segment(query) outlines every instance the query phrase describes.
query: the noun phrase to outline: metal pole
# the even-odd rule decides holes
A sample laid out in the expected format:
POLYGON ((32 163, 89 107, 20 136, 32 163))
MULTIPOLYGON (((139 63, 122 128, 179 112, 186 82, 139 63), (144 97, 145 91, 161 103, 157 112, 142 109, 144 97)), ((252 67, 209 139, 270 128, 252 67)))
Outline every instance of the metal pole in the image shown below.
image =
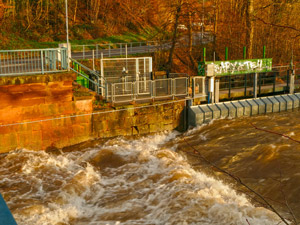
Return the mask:
POLYGON ((225 50, 225 61, 229 60, 228 59, 228 47, 226 47, 225 50))
POLYGON ((255 73, 254 75, 254 79, 253 90, 254 88, 253 94, 254 92, 253 97, 256 98, 257 98, 257 85, 258 77, 258 73, 255 73))
POLYGON ((246 51, 247 47, 245 45, 243 48, 243 59, 246 59, 246 53, 247 49, 246 51))
POLYGON ((204 32, 204 0, 202 2, 202 33, 201 37, 202 35, 202 40, 201 41, 203 44, 204 32))
POLYGON ((66 28, 67 38, 66 36, 67 42, 67 59, 68 71, 70 70, 69 55, 69 38, 68 23, 68 4, 67 0, 65 0, 65 4, 66 16, 66 28))
POLYGON ((93 62, 93 69, 95 72, 95 59, 94 50, 92 50, 92 54, 93 62))

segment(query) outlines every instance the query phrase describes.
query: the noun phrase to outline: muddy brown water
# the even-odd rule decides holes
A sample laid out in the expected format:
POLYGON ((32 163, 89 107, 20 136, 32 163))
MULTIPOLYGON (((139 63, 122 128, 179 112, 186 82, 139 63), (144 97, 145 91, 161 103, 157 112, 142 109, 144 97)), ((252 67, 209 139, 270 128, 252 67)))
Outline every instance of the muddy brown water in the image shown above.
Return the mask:
POLYGON ((117 138, 83 147, 75 147, 59 154, 26 150, 20 150, 0 155, 0 190, 19 225, 71 224, 181 224, 276 224, 280 221, 274 213, 262 207, 232 181, 198 158, 186 153, 193 152, 191 145, 206 158, 213 163, 238 177, 244 182, 267 199, 285 218, 291 218, 286 207, 287 202, 297 218, 300 219, 300 145, 296 140, 300 140, 300 111, 256 117, 214 121, 210 124, 191 130, 183 134, 175 132, 158 134, 135 138, 117 138), (289 136, 294 140, 275 134, 274 132, 289 136), (262 130, 255 129, 251 123, 262 130))

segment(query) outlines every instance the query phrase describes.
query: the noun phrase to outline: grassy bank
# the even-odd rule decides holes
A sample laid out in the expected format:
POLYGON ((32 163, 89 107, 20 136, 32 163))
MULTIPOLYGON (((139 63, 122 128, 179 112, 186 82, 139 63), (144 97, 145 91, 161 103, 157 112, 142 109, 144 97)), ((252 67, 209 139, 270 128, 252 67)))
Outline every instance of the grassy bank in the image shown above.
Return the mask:
MULTIPOLYGON (((47 42, 43 41, 39 42, 39 41, 28 40, 11 33, 1 32, 0 35, 0 49, 4 50, 15 49, 31 49, 50 48, 54 48, 58 47, 59 43, 67 42, 63 40, 59 41, 55 41, 47 42)), ((151 40, 153 35, 152 35, 151 31, 146 31, 142 33, 127 33, 119 35, 116 35, 89 40, 81 39, 83 40, 74 40, 70 39, 71 44, 76 45, 85 45, 102 44, 117 43, 134 42, 138 42, 142 41, 151 40)))

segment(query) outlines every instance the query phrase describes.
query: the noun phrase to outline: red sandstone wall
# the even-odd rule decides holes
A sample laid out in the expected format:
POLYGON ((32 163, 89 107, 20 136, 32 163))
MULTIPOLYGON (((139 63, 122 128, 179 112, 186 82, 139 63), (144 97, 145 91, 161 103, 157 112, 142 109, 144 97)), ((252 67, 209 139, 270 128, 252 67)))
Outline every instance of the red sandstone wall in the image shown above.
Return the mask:
MULTIPOLYGON (((16 83, 15 78, 0 80, 0 125, 12 124, 42 120, 92 112, 92 100, 72 101, 73 94, 72 91, 72 83, 74 76, 60 74, 56 75, 47 75, 48 79, 45 80, 45 75, 40 80, 32 76, 24 77, 16 83)), ((55 120, 9 126, 0 127, 0 152, 5 152, 19 148, 24 148, 38 150, 44 150, 51 146, 60 148, 69 145, 76 144, 89 139, 91 131, 91 119, 89 115, 84 117, 66 118, 55 120)))

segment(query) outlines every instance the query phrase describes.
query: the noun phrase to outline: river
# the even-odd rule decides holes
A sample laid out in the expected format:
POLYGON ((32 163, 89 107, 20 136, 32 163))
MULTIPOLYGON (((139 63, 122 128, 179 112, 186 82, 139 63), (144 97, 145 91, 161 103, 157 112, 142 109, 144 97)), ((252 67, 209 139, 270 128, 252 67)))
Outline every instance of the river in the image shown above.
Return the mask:
POLYGON ((238 177, 250 187, 259 193, 285 217, 291 220, 286 205, 290 207, 298 219, 300 214, 300 145, 296 140, 300 140, 300 111, 254 117, 220 120, 215 121, 182 134, 175 132, 157 134, 134 138, 116 138, 101 142, 94 142, 80 146, 70 148, 62 152, 49 153, 40 151, 20 150, 0 155, 0 190, 19 225, 55 225, 72 224, 76 225, 163 224, 185 225, 190 224, 237 224, 254 225, 277 224, 281 221, 276 214, 261 206, 252 194, 203 160, 198 155, 204 157, 212 163, 238 177), (277 134, 288 135, 292 140, 277 134))

